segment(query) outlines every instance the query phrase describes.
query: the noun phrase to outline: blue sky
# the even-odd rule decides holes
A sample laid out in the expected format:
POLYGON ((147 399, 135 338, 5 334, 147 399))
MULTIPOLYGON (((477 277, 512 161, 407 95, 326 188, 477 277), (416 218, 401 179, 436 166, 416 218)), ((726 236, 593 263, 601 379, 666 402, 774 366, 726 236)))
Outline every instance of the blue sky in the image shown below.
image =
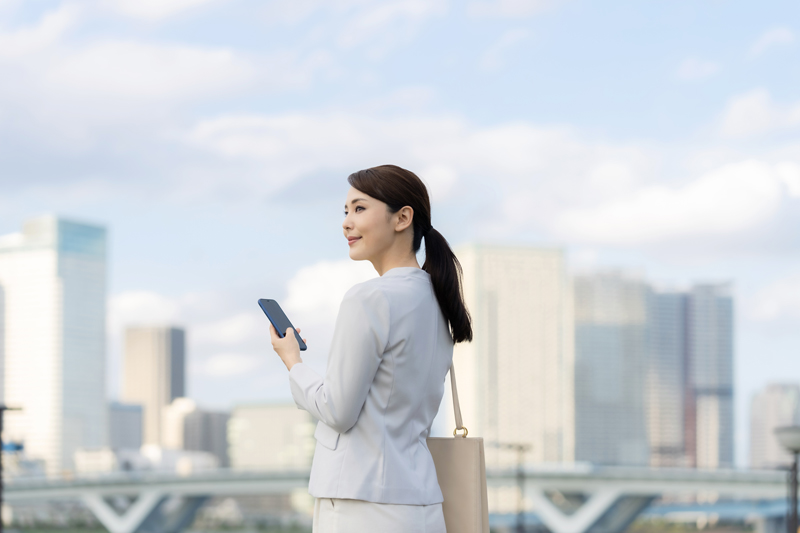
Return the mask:
POLYGON ((349 285, 371 275, 368 265, 349 264, 340 226, 348 173, 388 161, 415 170, 432 188, 434 225, 455 245, 473 240, 564 246, 573 268, 619 267, 639 272, 658 283, 678 286, 697 281, 734 281, 737 300, 737 456, 746 463, 747 407, 752 393, 771 380, 800 382, 800 167, 800 6, 796 2, 508 0, 296 0, 290 3, 236 0, 104 0, 64 1, 0 0, 0 233, 17 232, 25 219, 48 211, 109 226, 109 391, 119 391, 120 332, 125 324, 160 321, 184 323, 189 334, 189 393, 204 405, 228 408, 236 402, 288 398, 288 384, 270 350, 255 299, 279 297, 310 338, 309 362, 321 368, 339 298, 349 285))

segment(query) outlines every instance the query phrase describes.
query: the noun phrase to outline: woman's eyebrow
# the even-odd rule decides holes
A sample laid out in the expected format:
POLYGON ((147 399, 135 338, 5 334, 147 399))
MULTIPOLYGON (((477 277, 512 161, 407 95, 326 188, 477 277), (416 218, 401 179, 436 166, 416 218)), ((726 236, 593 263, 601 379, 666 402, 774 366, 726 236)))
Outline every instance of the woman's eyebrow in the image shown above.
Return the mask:
MULTIPOLYGON (((358 202, 359 201, 366 201, 366 199, 362 198, 358 198, 354 199, 350 202, 351 204, 352 205, 358 202)), ((344 205, 345 209, 347 208, 347 204, 344 205)))

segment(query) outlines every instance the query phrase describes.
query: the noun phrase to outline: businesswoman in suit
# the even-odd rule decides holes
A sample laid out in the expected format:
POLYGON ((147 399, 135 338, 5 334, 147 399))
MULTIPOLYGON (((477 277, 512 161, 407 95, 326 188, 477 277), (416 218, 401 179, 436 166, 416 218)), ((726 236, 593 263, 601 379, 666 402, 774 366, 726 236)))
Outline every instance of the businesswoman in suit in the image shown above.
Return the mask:
POLYGON ((426 441, 443 395, 445 378, 452 361, 454 343, 472 340, 471 320, 460 287, 460 265, 444 237, 431 226, 430 200, 425 185, 414 173, 391 164, 358 171, 350 175, 342 227, 352 260, 370 260, 380 277, 353 286, 345 295, 338 314, 325 377, 321 377, 301 360, 298 343, 290 330, 282 339, 270 325, 272 345, 289 370, 290 387, 296 404, 319 420, 315 433, 316 443, 308 492, 316 498, 313 522, 314 533, 405 532, 445 533, 441 492, 426 441), (416 254, 425 238, 425 261, 420 269, 416 254))

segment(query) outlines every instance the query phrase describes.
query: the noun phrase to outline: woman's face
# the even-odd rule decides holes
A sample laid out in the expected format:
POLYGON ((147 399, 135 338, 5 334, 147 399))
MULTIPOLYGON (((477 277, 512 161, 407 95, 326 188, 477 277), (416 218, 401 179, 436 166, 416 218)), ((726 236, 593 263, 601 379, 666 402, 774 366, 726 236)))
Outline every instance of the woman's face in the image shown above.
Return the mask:
POLYGON ((369 196, 355 188, 351 187, 348 193, 344 209, 345 218, 342 225, 344 235, 348 241, 350 259, 355 260, 372 260, 383 256, 392 246, 396 237, 395 222, 385 203, 369 196))

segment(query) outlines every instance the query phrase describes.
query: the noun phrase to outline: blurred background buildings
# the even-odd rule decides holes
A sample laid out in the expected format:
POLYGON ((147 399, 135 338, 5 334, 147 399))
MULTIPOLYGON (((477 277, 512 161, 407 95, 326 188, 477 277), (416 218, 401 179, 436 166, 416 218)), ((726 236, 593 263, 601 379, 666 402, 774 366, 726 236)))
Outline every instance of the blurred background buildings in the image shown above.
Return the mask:
POLYGON ((162 444, 163 415, 165 407, 177 398, 185 396, 185 335, 183 330, 175 327, 128 327, 125 332, 124 370, 122 396, 124 401, 141 405, 143 409, 143 444, 162 444))
MULTIPOLYGON (((730 283, 700 283, 681 289, 662 289, 639 274, 608 269, 571 274, 562 249, 473 244, 456 249, 463 268, 465 299, 475 322, 474 342, 456 346, 455 359, 464 417, 471 433, 486 439, 488 468, 512 467, 520 457, 503 445, 525 445, 525 462, 540 464, 590 463, 595 465, 707 468, 732 468, 734 455, 733 426, 734 299, 730 283)), ((9 414, 4 439, 20 445, 11 468, 15 476, 32 473, 92 475, 129 470, 156 470, 182 474, 227 467, 239 470, 308 470, 314 452, 314 419, 290 402, 246 403, 227 411, 204 409, 186 393, 186 331, 172 324, 125 326, 122 401, 108 400, 105 389, 105 228, 45 216, 27 222, 21 233, 0 238, 0 279, 4 402, 24 410, 9 414)), ((780 468, 790 459, 773 438, 774 427, 800 422, 800 384, 771 385, 752 399, 750 466, 757 468, 780 468)), ((512 512, 515 489, 491 489, 495 512, 512 512)), ((449 382, 435 427, 449 435, 452 418, 449 382)), ((289 494, 268 504, 308 510, 309 502, 305 494, 289 494)))
MULTIPOLYGON (((489 442, 529 444, 528 461, 539 463, 586 462, 599 465, 664 466, 723 468, 733 467, 733 383, 734 305, 731 284, 697 284, 682 290, 656 288, 643 277, 615 269, 570 275, 563 251, 556 249, 472 244, 456 250, 464 270, 464 295, 475 322, 475 341, 456 346, 455 357, 465 419, 489 442)), ((46 216, 27 221, 21 233, 0 238, 0 280, 3 341, 2 387, 5 403, 24 408, 8 415, 5 438, 24 444, 25 455, 51 473, 75 470, 74 455, 80 449, 85 465, 93 450, 127 453, 144 448, 182 451, 207 455, 212 466, 242 468, 307 468, 313 451, 312 418, 289 403, 243 404, 228 412, 205 410, 186 395, 186 331, 173 325, 126 326, 125 343, 122 401, 107 401, 105 390, 105 228, 46 216)), ((772 385, 753 399, 751 465, 772 468, 788 460, 771 435, 772 428, 800 420, 800 384, 772 385)), ((489 466, 509 466, 515 455, 492 447, 486 452, 489 466)), ((449 385, 436 426, 447 429, 451 415, 449 385)))
POLYGON ((616 273, 575 276, 576 356, 576 459, 597 464, 680 466, 707 468, 732 467, 734 455, 733 426, 733 300, 728 285, 696 285, 683 292, 660 292, 641 279, 616 273))
POLYGON ((6 414, 4 439, 25 443, 27 456, 42 461, 48 473, 55 474, 74 469, 73 456, 78 448, 104 445, 107 438, 107 413, 105 383, 106 353, 106 232, 104 228, 48 216, 27 220, 21 232, 0 238, 0 315, 3 319, 3 343, 0 352, 3 356, 3 403, 24 409, 6 414))
MULTIPOLYGON (((0 236, 0 259, 0 399, 26 410, 7 414, 5 436, 10 470, 81 476, 116 469, 202 469, 237 463, 247 407, 291 400, 281 362, 270 356, 255 298, 276 296, 310 339, 307 361, 321 373, 341 294, 374 271, 346 259, 339 206, 350 171, 388 162, 416 171, 429 187, 436 227, 452 243, 486 242, 472 247, 474 311, 486 320, 511 320, 514 326, 477 327, 474 347, 459 347, 460 377, 482 402, 466 414, 471 433, 532 446, 525 460, 587 468, 585 463, 717 468, 729 465, 775 468, 787 460, 771 436, 774 427, 796 419, 793 388, 800 385, 800 239, 800 69, 800 2, 610 2, 526 0, 416 0, 300 1, 133 0, 10 2, 0 4, 0 236), (126 396, 126 331, 143 326, 184 331, 183 371, 142 361, 130 371, 153 370, 147 396, 126 396), (34 213, 62 213, 109 227, 50 217, 27 220, 34 213), (514 281, 488 279, 481 271, 489 269, 514 281)), ((275 442, 303 436, 304 413, 270 411, 275 442)), ((496 465, 516 461, 507 450, 486 448, 496 465)), ((444 434, 453 431, 449 413, 436 421, 444 434)), ((160 357, 179 363, 170 345, 160 357)))
POLYGON ((749 463, 751 468, 774 468, 783 467, 791 462, 791 458, 788 452, 781 447, 773 435, 775 429, 784 426, 800 425, 800 384, 770 384, 752 398, 750 417, 750 454, 749 463))
MULTIPOLYGON (((460 400, 465 423, 471 434, 483 436, 488 442, 520 442, 532 445, 530 459, 536 462, 572 462, 575 456, 573 313, 569 279, 563 251, 555 249, 470 245, 455 250, 463 269, 463 286, 465 301, 474 322, 474 342, 455 345, 454 358, 460 400)), ((452 398, 448 379, 439 418, 444 427, 453 427, 452 398)), ((487 466, 506 466, 515 459, 514 455, 495 448, 487 448, 487 466)))

